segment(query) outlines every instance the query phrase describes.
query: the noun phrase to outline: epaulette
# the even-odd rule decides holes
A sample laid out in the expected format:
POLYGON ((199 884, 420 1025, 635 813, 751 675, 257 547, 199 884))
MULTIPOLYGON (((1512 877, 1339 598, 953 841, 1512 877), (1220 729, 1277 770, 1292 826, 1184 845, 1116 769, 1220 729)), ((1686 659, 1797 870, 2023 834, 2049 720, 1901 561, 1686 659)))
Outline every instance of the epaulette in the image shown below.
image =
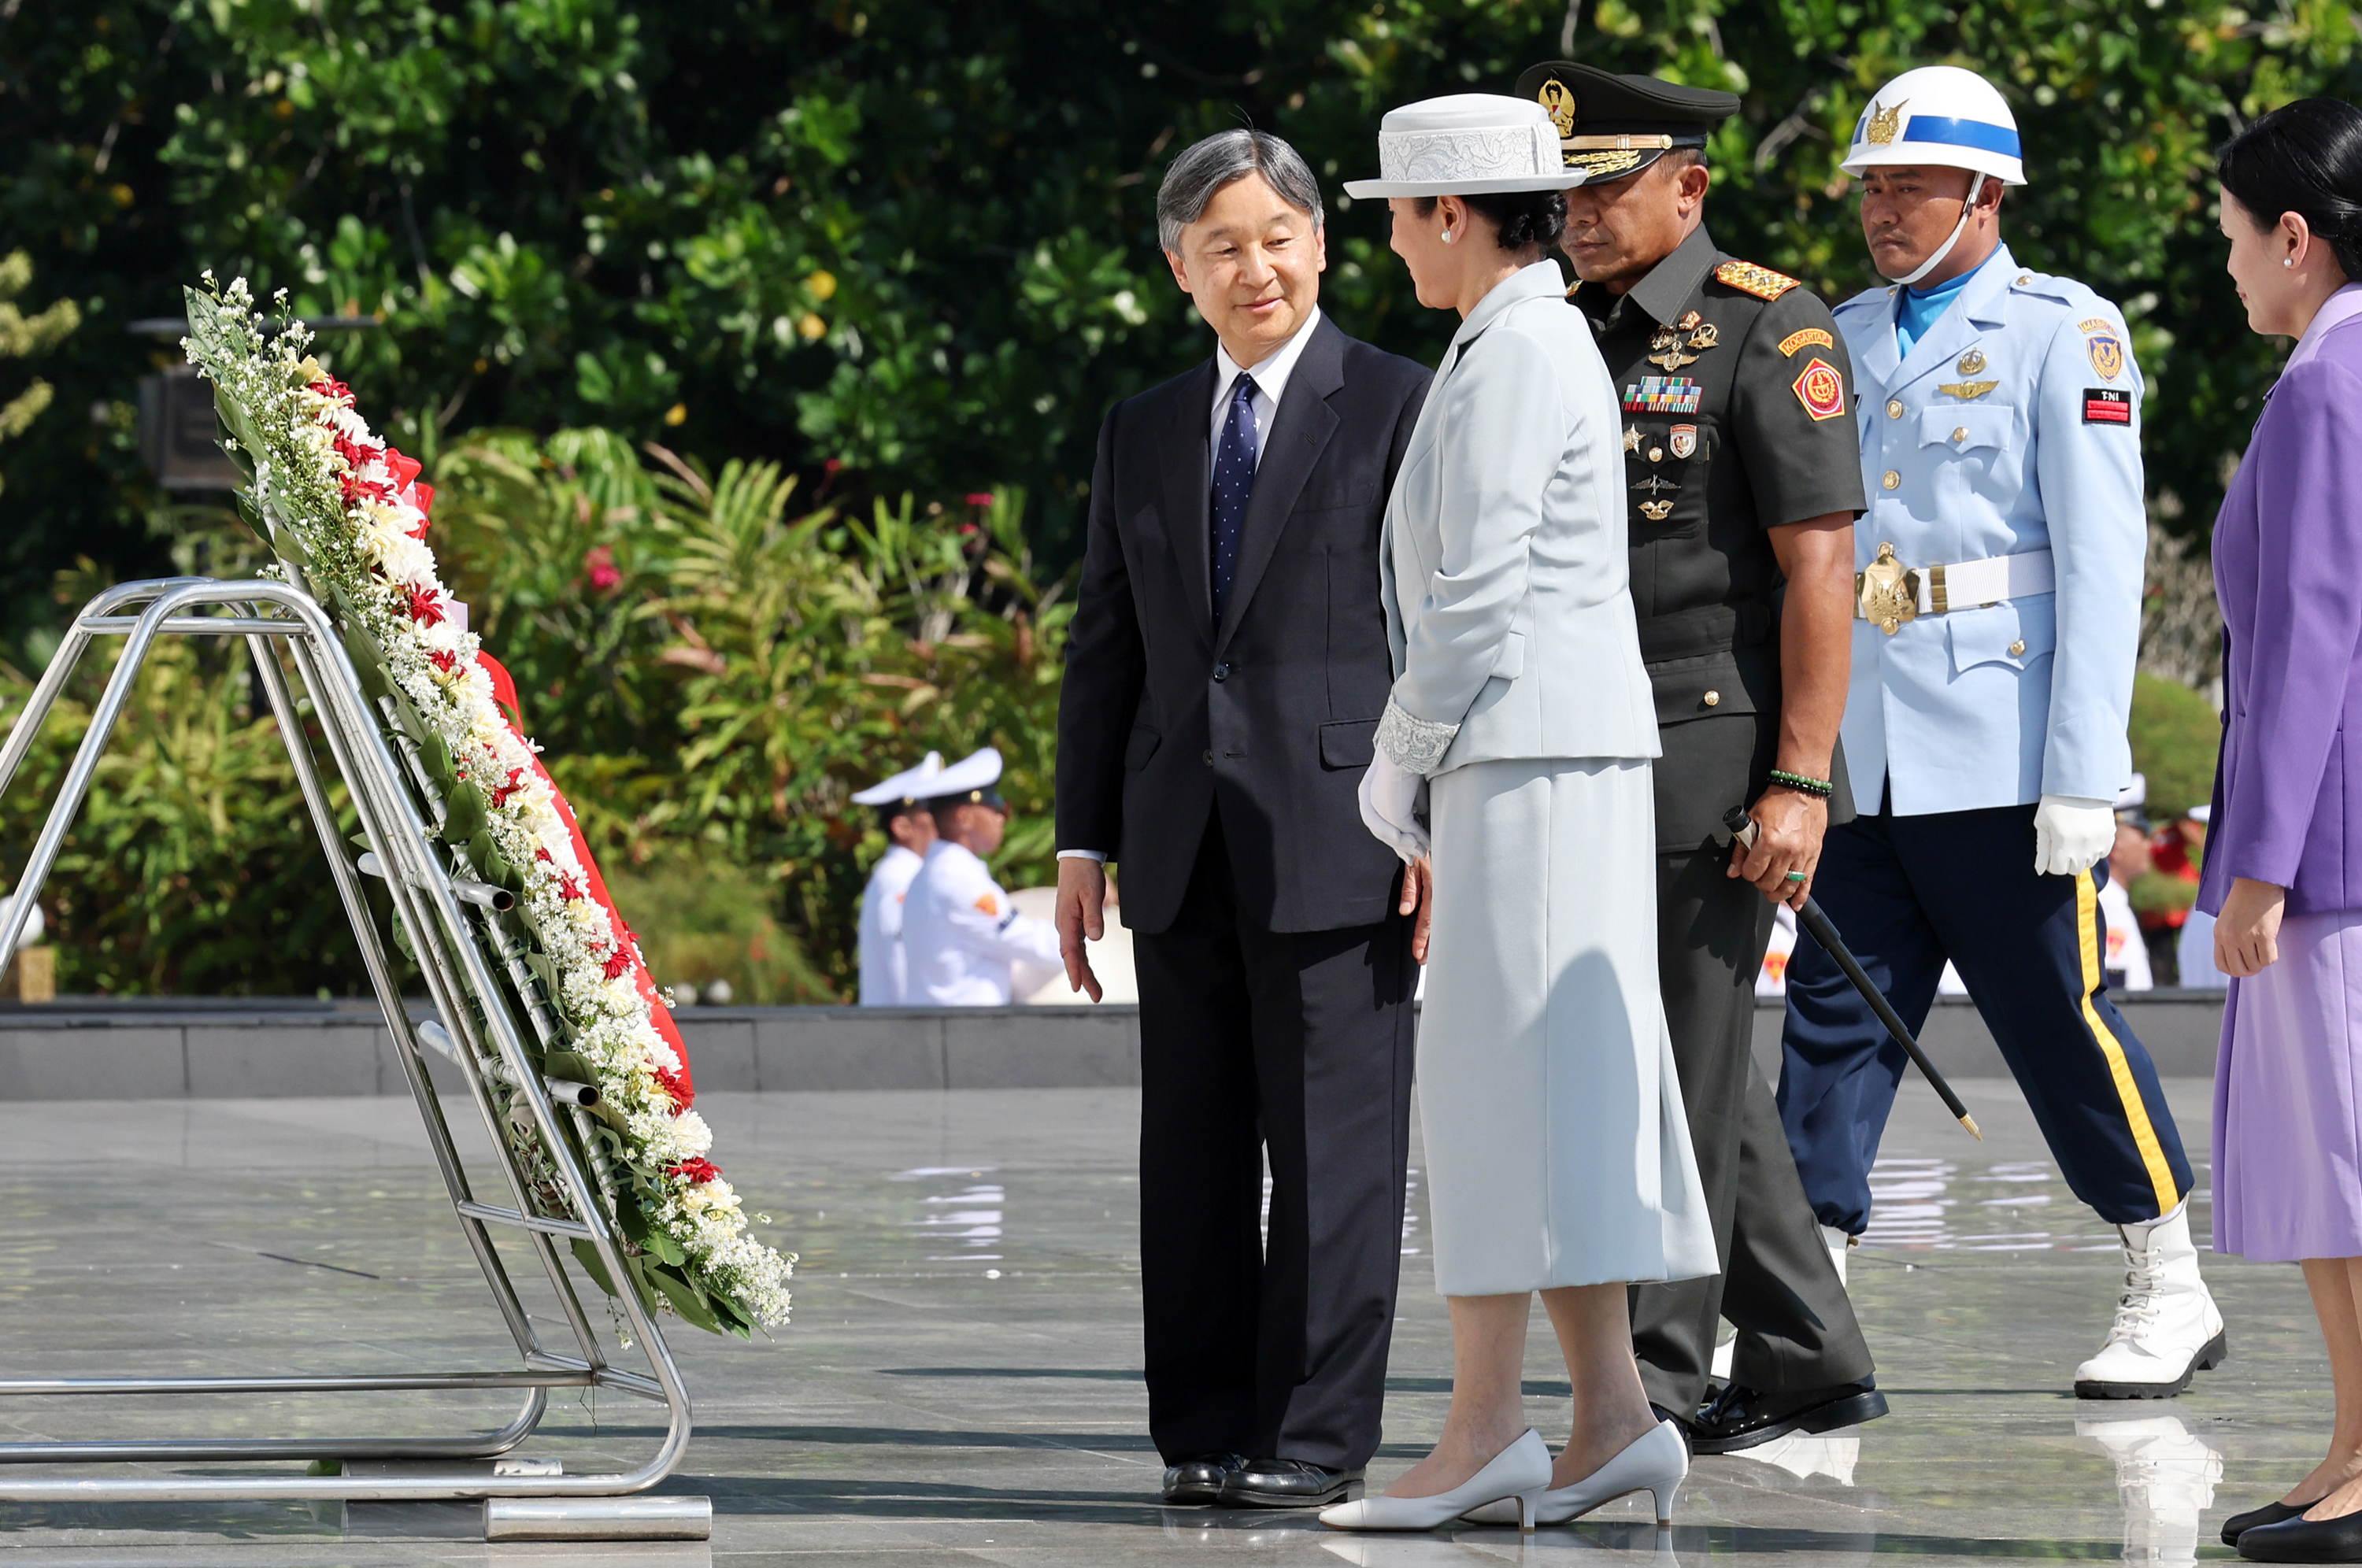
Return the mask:
POLYGON ((1787 292, 1802 286, 1800 281, 1750 262, 1733 260, 1718 265, 1713 275, 1717 282, 1746 293, 1768 301, 1776 300, 1787 292))

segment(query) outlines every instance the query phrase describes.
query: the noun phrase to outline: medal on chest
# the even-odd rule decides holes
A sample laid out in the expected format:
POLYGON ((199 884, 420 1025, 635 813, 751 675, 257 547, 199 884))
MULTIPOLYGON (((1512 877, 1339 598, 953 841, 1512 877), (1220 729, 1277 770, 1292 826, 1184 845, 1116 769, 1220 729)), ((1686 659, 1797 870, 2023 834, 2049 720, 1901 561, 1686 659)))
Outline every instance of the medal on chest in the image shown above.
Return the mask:
POLYGON ((1695 362, 1701 354, 1718 346, 1718 329, 1714 324, 1705 322, 1694 309, 1667 326, 1661 326, 1652 337, 1648 362, 1672 373, 1695 362))

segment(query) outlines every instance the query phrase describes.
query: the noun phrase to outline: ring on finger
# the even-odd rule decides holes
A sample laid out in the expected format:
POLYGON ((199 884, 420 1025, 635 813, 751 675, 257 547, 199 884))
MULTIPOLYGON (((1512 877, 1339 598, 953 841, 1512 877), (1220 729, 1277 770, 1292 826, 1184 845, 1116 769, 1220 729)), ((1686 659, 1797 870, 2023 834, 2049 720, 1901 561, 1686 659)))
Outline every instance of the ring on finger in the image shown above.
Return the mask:
POLYGON ((1785 880, 1791 883, 1802 884, 1808 880, 1807 873, 1798 870, 1790 870, 1785 875, 1785 880))

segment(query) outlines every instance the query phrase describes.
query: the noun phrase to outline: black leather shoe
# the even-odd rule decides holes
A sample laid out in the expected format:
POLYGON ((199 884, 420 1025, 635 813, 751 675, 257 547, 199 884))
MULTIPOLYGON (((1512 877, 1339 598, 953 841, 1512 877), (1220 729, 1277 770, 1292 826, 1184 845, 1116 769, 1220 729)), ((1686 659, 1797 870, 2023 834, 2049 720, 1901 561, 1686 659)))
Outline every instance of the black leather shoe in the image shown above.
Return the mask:
POLYGON ((2277 1523, 2300 1517, 2312 1504, 2292 1507, 2275 1501, 2246 1512, 2232 1516, 2224 1522, 2220 1537, 2226 1545, 2236 1546, 2239 1536, 2248 1529, 2277 1523))
POLYGON ((1254 1459, 1225 1477, 1219 1500, 1226 1507, 1287 1508, 1320 1507, 1360 1495, 1364 1471, 1330 1469, 1309 1462, 1283 1459, 1254 1459))
POLYGON ((2315 1522, 2298 1517, 2248 1529, 2241 1534, 2236 1544, 2241 1557, 2256 1561, 2299 1562, 2362 1562, 2362 1512, 2315 1522))
POLYGON ((1724 1454, 1754 1447, 1792 1431, 1818 1433, 1855 1425, 1886 1415, 1889 1408, 1882 1395, 1868 1381, 1796 1392, 1765 1392, 1732 1383, 1695 1418, 1688 1431, 1694 1454, 1724 1454))
POLYGON ((1162 1498, 1172 1505, 1215 1504, 1219 1499, 1225 1480, 1246 1463, 1242 1456, 1235 1453, 1210 1453, 1187 1459, 1165 1469, 1162 1498))

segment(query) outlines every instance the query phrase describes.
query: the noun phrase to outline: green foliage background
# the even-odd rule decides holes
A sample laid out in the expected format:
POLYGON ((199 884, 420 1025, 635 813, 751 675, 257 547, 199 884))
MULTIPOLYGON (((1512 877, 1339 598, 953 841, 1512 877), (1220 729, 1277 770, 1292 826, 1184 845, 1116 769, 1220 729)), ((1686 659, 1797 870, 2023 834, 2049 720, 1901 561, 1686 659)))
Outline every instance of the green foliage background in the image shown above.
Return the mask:
MULTIPOLYGON (((1907 66, 1946 61, 1987 71, 2015 105, 2035 183, 2011 194, 2005 227, 2027 264, 2079 275, 2125 305, 2151 387, 2146 442, 2157 513, 2169 528, 2203 531, 2282 347, 2250 336, 2221 270, 2207 157, 2247 116, 2301 94, 2362 90, 2354 8, 2321 0, 2249 8, 2210 0, 81 0, 0 6, 0 249, 32 259, 26 311, 71 299, 83 324, 39 362, 56 396, 0 456, 0 657, 36 669, 54 639, 53 578, 84 556, 101 576, 158 573, 188 526, 138 469, 128 403, 137 376, 177 356, 128 324, 177 314, 180 287, 205 268, 290 291, 304 314, 370 315, 382 327, 331 340, 335 366, 389 434, 527 542, 491 535, 472 593, 548 712, 533 717, 580 793, 635 855, 714 844, 773 891, 822 983, 842 983, 834 937, 859 861, 841 791, 922 737, 1020 736, 1054 689, 1046 617, 1021 640, 1010 606, 1045 602, 1075 555, 1095 427, 1107 403, 1184 369, 1206 345, 1153 248, 1152 196, 1166 160, 1198 135, 1244 120, 1294 138, 1331 192, 1329 306, 1347 330, 1431 360, 1449 324, 1416 308, 1373 208, 1347 204, 1337 182, 1373 163, 1377 115, 1420 95, 1507 85, 1525 63, 1560 54, 1740 92, 1745 111, 1716 136, 1711 220, 1721 243, 1840 297, 1871 283, 1838 156, 1869 92, 1907 66), (953 628, 913 578, 887 608, 877 561, 917 535, 933 550, 976 491, 1030 496, 1021 528, 996 511, 991 552, 1007 579, 969 559, 953 628), (602 545, 629 585, 612 602, 668 603, 722 667, 662 613, 617 613, 570 587, 602 545), (734 459, 709 470, 637 454, 648 441, 734 459), (1007 698, 970 678, 1006 668, 1045 672, 1007 698), (895 625, 900 652, 872 653, 871 624, 895 625), (696 551, 648 519, 704 528, 696 551), (942 679, 967 695, 898 705, 942 679)), ((219 966, 215 984, 290 985, 261 950, 219 966)), ((1046 740, 1010 739, 1021 767, 1047 769, 1046 740)), ((0 403, 22 392, 31 370, 0 361, 0 403)))

